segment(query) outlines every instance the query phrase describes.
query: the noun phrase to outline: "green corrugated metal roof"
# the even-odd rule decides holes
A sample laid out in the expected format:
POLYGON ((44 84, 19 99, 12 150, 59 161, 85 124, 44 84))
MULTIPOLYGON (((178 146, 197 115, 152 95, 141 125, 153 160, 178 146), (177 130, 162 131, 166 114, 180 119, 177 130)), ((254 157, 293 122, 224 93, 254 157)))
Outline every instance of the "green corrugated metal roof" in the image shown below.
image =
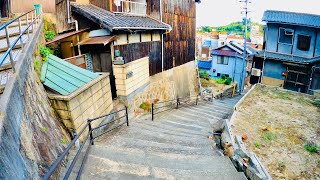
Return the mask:
POLYGON ((68 95, 74 92, 83 86, 99 76, 99 75, 81 68, 71 64, 53 55, 50 55, 47 60, 43 65, 41 72, 41 80, 45 86, 61 94, 62 95, 68 95))

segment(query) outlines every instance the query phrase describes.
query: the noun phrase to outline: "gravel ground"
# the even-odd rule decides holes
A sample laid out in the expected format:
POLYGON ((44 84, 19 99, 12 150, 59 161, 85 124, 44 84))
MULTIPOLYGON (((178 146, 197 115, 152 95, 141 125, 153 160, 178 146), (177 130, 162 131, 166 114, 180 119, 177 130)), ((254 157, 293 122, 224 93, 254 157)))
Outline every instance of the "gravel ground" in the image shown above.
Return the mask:
POLYGON ((256 153, 266 167, 270 174, 275 179, 320 179, 320 153, 311 153, 306 150, 305 144, 320 145, 320 108, 313 105, 314 97, 296 93, 288 92, 274 87, 262 86, 257 86, 256 88, 241 105, 239 109, 233 125, 233 133, 240 136, 245 134, 249 137, 245 142, 249 150, 256 153))

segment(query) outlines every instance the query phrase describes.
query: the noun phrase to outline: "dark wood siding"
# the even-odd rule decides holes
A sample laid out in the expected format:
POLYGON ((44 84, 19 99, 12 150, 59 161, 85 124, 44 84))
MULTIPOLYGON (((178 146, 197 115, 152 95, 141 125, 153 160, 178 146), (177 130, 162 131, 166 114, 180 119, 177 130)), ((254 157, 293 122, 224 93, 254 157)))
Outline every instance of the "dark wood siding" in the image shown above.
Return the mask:
POLYGON ((90 2, 89 0, 90 4, 92 4, 101 8, 108 10, 110 9, 110 2, 108 2, 112 0, 107 1, 109 0, 90 0, 90 2))
POLYGON ((75 29, 75 28, 74 24, 70 24, 66 21, 68 20, 67 13, 67 0, 56 0, 56 17, 57 21, 56 26, 57 33, 62 33, 70 30, 75 29))
POLYGON ((162 68, 161 53, 161 41, 155 41, 153 42, 147 42, 137 43, 124 45, 120 45, 114 46, 115 50, 120 50, 121 54, 123 57, 126 63, 132 62, 133 61, 144 57, 149 56, 149 67, 150 75, 153 75, 158 73, 161 72, 162 68))
POLYGON ((168 24, 172 25, 172 31, 165 35, 165 45, 164 68, 165 70, 170 69, 175 66, 178 66, 194 60, 195 58, 195 47, 196 25, 196 15, 195 0, 163 0, 163 21, 168 24))

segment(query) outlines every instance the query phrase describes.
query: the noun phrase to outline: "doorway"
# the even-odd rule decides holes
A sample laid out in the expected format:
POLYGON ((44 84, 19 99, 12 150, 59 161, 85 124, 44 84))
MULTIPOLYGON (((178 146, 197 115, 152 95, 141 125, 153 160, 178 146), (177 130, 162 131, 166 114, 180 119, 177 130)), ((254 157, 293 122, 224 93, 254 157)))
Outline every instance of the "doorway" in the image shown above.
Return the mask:
POLYGON ((0 3, 0 18, 8 17, 9 12, 8 11, 8 0, 1 0, 0 3))
POLYGON ((117 98, 116 87, 115 77, 113 73, 113 66, 112 62, 111 49, 109 44, 105 46, 101 45, 82 45, 81 47, 81 51, 83 54, 88 53, 90 53, 92 57, 93 71, 94 72, 108 72, 109 74, 112 96, 113 99, 117 98))

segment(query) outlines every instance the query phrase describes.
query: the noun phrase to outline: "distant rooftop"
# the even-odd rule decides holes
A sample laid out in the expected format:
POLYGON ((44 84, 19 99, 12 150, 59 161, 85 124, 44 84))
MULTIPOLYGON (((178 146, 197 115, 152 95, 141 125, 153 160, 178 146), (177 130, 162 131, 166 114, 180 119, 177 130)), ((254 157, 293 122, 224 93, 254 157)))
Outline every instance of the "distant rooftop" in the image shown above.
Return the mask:
POLYGON ((305 26, 311 27, 315 27, 320 28, 320 15, 318 15, 302 13, 290 12, 282 11, 266 10, 264 14, 262 20, 268 22, 290 24, 305 26))

